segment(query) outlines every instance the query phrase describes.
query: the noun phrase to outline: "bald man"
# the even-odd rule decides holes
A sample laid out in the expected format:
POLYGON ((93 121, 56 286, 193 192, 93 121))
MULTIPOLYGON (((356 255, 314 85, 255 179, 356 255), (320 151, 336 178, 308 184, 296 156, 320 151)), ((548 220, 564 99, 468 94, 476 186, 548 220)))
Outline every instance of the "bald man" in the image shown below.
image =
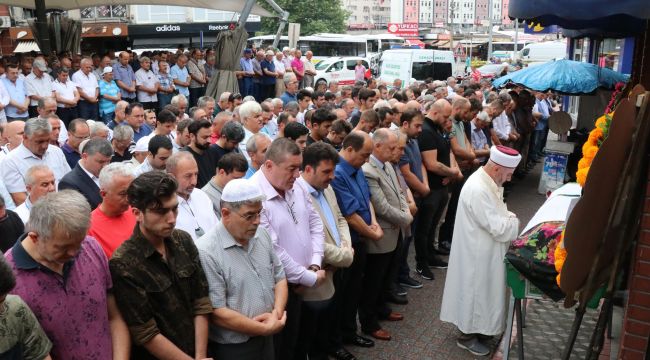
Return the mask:
POLYGON ((416 253, 416 270, 425 280, 433 280, 434 276, 429 267, 446 268, 448 264, 434 254, 433 241, 436 227, 442 215, 448 200, 448 191, 447 186, 451 180, 462 180, 462 175, 456 164, 445 136, 445 130, 449 125, 452 109, 448 101, 441 99, 429 105, 423 125, 422 132, 418 138, 418 143, 429 182, 430 193, 423 199, 416 218, 416 227, 414 237, 416 253))

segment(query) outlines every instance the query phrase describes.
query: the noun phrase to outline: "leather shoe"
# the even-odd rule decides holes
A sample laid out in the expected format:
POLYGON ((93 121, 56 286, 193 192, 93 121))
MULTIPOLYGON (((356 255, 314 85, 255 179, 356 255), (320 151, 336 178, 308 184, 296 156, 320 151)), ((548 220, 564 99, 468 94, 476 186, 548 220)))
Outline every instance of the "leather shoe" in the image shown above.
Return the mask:
POLYGON ((406 296, 399 295, 393 292, 388 292, 386 295, 386 301, 399 305, 404 305, 408 304, 408 300, 406 296))
POLYGON ((404 317, 402 314, 395 312, 391 312, 386 318, 387 321, 401 321, 405 318, 404 317))
POLYGON ((366 348, 373 347, 375 344, 373 340, 357 335, 354 338, 350 339, 344 339, 343 343, 350 345, 352 345, 360 347, 364 347, 366 348))
POLYGON ((369 334, 371 336, 376 339, 381 340, 387 341, 391 340, 391 336, 389 332, 383 329, 379 329, 369 334))
POLYGON ((357 360, 357 358, 352 354, 344 348, 341 348, 335 352, 330 353, 330 356, 337 360, 357 360))

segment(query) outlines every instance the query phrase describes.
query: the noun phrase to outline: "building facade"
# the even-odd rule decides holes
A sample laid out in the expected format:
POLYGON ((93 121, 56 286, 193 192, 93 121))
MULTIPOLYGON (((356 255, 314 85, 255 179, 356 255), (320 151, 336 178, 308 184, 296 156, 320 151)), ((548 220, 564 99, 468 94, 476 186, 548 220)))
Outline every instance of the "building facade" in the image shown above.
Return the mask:
MULTIPOLYGON (((342 7, 350 13, 348 20, 348 28, 353 29, 377 29, 375 28, 385 29, 388 23, 391 22, 391 8, 394 2, 396 7, 403 11, 403 2, 407 0, 391 1, 393 0, 342 0, 342 7)), ((403 18, 403 15, 397 15, 393 13, 393 17, 403 18)))

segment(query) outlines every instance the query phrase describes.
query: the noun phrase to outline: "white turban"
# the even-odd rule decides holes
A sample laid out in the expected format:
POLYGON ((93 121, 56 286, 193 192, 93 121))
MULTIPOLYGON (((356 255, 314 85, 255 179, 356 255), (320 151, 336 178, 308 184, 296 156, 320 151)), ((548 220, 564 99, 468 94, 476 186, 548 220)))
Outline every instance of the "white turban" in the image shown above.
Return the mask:
POLYGON ((516 168, 521 160, 521 155, 515 150, 511 148, 504 146, 498 145, 500 146, 492 146, 490 149, 490 160, 496 164, 508 168, 516 168))

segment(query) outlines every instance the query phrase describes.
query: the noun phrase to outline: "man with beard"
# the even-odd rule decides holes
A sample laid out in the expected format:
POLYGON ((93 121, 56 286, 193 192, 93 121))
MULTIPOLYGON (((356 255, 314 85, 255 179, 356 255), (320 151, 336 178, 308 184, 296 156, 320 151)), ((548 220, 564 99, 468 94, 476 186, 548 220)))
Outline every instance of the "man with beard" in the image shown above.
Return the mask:
POLYGON ((210 144, 209 139, 211 131, 211 123, 207 120, 197 120, 199 121, 194 121, 187 127, 190 135, 190 144, 182 150, 187 151, 193 155, 199 170, 197 182, 197 186, 201 188, 215 175, 216 171, 215 164, 211 155, 208 151, 210 144))
POLYGON ((224 187, 221 199, 220 211, 221 221, 210 231, 196 241, 202 265, 208 280, 210 299, 213 307, 209 347, 211 356, 217 359, 269 360, 274 358, 273 341, 272 335, 282 330, 286 321, 286 313, 284 309, 287 298, 288 288, 282 264, 273 249, 273 242, 266 229, 259 226, 264 196, 257 184, 249 180, 237 179, 231 181, 224 187))

